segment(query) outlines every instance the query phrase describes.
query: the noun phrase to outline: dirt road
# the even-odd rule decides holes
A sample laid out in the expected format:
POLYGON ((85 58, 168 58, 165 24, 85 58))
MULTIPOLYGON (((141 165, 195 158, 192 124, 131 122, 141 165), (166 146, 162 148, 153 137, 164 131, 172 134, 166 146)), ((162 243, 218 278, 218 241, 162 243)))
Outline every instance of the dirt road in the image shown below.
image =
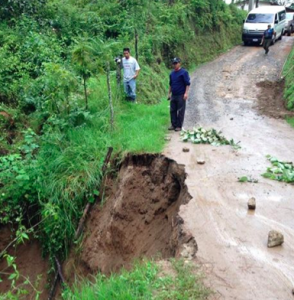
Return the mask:
POLYGON ((266 179, 260 176, 270 165, 265 156, 269 154, 287 161, 294 161, 294 130, 282 119, 268 117, 272 110, 273 115, 282 108, 272 106, 258 100, 262 93, 270 95, 271 91, 261 91, 256 83, 265 80, 275 81, 279 78, 281 69, 294 41, 292 37, 285 37, 270 48, 269 56, 265 56, 262 47, 237 47, 212 62, 201 67, 193 74, 191 90, 186 116, 185 127, 191 127, 197 124, 222 130, 225 136, 241 142, 242 149, 237 151, 228 146, 215 147, 208 145, 182 144, 178 133, 171 133, 171 141, 167 146, 164 154, 185 165, 188 176, 186 181, 189 191, 193 198, 187 205, 181 207, 180 213, 184 220, 186 229, 195 237, 199 247, 197 258, 207 275, 207 283, 216 291, 211 299, 270 300, 277 299, 282 300, 293 299, 292 290, 294 286, 294 186, 266 179), (267 249, 267 240, 268 232, 273 229, 278 230, 284 234, 285 242, 282 246, 267 249), (253 196, 257 199, 257 207, 255 212, 247 212, 247 200, 253 196), (238 183, 237 178, 246 175, 258 179, 259 183, 238 183), (197 158, 203 158, 206 162, 203 166, 196 163, 197 158), (185 154, 182 150, 183 146, 188 146, 191 151, 185 154), (266 111, 266 115, 261 112, 266 111))

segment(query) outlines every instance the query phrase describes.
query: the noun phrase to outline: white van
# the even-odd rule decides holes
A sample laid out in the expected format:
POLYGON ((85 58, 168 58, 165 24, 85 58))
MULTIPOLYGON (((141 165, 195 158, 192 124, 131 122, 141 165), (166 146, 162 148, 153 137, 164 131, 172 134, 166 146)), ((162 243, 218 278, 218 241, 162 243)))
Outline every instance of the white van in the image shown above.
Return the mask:
POLYGON ((269 23, 271 26, 272 29, 273 27, 276 33, 276 36, 273 36, 273 43, 275 43, 276 39, 281 39, 283 34, 286 23, 286 12, 284 6, 264 6, 254 9, 249 12, 247 17, 244 21, 242 39, 245 45, 250 44, 248 43, 256 42, 260 43, 264 32, 268 27, 269 23))

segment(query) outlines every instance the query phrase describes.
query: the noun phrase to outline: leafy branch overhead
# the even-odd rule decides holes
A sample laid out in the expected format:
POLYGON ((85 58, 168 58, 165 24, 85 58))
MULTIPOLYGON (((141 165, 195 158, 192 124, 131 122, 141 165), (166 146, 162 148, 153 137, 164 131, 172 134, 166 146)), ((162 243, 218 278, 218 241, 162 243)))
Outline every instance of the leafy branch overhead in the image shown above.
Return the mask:
POLYGON ((227 139, 223 136, 221 131, 218 131, 214 129, 205 129, 201 127, 197 127, 199 128, 193 128, 193 130, 183 130, 181 133, 181 138, 183 142, 187 142, 189 141, 195 144, 210 144, 214 146, 226 145, 230 145, 235 149, 239 149, 241 148, 239 144, 240 142, 235 143, 234 139, 229 140, 227 139))
POLYGON ((285 162, 281 161, 276 158, 269 155, 267 155, 268 160, 272 163, 272 167, 268 167, 266 172, 262 175, 263 177, 279 181, 281 181, 289 183, 294 183, 294 169, 293 162, 285 162))

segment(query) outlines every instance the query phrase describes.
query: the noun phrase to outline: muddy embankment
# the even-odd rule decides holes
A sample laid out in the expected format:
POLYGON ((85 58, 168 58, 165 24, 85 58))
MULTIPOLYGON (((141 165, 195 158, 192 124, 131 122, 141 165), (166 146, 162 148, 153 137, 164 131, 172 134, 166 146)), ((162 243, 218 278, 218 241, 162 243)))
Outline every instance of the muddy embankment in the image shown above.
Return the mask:
MULTIPOLYGON (((162 155, 143 154, 143 155, 128 155, 119 166, 115 175, 109 175, 107 179, 107 194, 105 203, 94 205, 86 223, 83 239, 76 249, 72 249, 70 256, 63 264, 63 271, 67 282, 72 283, 76 277, 85 277, 100 272, 107 274, 119 271, 122 267, 130 268, 134 260, 145 257, 163 259, 180 256, 193 258, 197 250, 197 244, 193 237, 182 230, 183 221, 178 214, 180 206, 189 202, 191 198, 185 185, 186 174, 183 166, 162 155)), ((23 276, 32 278, 33 283, 39 274, 45 279, 49 264, 41 258, 40 247, 34 242, 30 242, 25 245, 20 246, 15 250, 11 248, 9 252, 17 257, 17 263, 23 276)), ((42 279, 37 289, 44 290, 40 299, 48 299, 48 285, 42 279)), ((0 286, 0 293, 9 290, 9 281, 6 276, 0 286)), ((1 245, 1 251, 9 242, 9 234, 6 229, 7 239, 1 245)), ((34 292, 29 290, 30 294, 21 299, 31 299, 34 292)), ((5 263, 2 259, 0 267, 5 269, 5 263)))
POLYGON ((76 274, 86 275, 95 273, 99 271, 105 274, 117 271, 122 267, 128 268, 135 259, 143 257, 154 257, 167 258, 181 255, 188 256, 195 256, 197 245, 194 239, 183 231, 182 226, 183 221, 178 215, 180 206, 187 203, 191 198, 185 184, 186 173, 183 166, 161 155, 145 155, 127 156, 121 165, 116 178, 112 180, 112 189, 105 205, 96 205, 90 215, 86 227, 85 235, 82 245, 82 252, 78 255, 72 255, 64 267, 66 277, 70 277, 74 266, 76 274))

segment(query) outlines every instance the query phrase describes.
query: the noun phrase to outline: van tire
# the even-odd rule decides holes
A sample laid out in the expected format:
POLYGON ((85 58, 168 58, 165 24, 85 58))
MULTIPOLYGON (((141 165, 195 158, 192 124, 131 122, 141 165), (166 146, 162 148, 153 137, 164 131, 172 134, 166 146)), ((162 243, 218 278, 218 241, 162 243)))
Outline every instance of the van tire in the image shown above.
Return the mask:
POLYGON ((276 41, 276 39, 275 37, 272 41, 271 45, 274 45, 276 41))
POLYGON ((250 45, 249 44, 247 41, 243 41, 243 45, 246 46, 250 45))
POLYGON ((282 30, 280 37, 279 36, 278 40, 282 40, 282 37, 284 33, 282 30))
POLYGON ((290 28, 288 32, 288 36, 291 36, 291 34, 293 31, 293 27, 291 25, 290 28))

